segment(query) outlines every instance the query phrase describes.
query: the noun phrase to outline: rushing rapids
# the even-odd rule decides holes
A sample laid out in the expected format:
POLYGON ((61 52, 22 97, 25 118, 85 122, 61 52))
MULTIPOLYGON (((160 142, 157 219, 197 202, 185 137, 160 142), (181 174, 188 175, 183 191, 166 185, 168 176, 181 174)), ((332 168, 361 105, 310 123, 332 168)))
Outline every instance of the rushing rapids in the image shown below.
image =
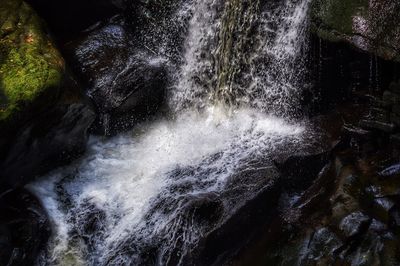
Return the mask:
MULTIPOLYGON (((47 210, 53 224, 53 235, 48 247, 39 260, 38 265, 181 265, 190 263, 207 237, 230 221, 237 212, 260 193, 271 190, 278 177, 273 161, 283 154, 292 154, 300 151, 305 146, 304 139, 309 133, 304 123, 288 122, 291 114, 297 110, 301 93, 299 84, 304 74, 303 56, 306 39, 308 0, 287 0, 277 4, 266 4, 258 0, 215 0, 199 1, 185 1, 172 17, 182 23, 188 19, 183 57, 179 60, 179 73, 171 73, 175 79, 170 88, 169 99, 170 113, 153 121, 140 124, 132 131, 107 140, 92 137, 87 154, 70 166, 57 170, 28 186, 40 199, 47 210)), ((168 39, 155 53, 159 56, 168 56, 168 39)))

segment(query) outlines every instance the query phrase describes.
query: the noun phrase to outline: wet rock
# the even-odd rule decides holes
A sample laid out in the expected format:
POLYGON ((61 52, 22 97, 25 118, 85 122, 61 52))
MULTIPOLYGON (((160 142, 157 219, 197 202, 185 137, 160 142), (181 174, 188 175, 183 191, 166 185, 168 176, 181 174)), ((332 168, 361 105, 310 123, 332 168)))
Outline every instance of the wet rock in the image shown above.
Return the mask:
POLYGON ((360 122, 360 126, 363 128, 369 129, 373 129, 381 131, 388 133, 392 133, 395 131, 396 127, 395 125, 391 123, 387 123, 379 121, 371 120, 361 120, 360 122))
POLYGON ((394 134, 390 136, 390 140, 392 144, 396 145, 398 148, 400 145, 400 134, 394 134))
POLYGON ((379 173, 380 176, 386 177, 400 174, 400 164, 397 164, 393 165, 389 167, 384 169, 384 170, 379 173))
POLYGON ((307 253, 300 259, 303 261, 307 264, 307 263, 321 261, 329 262, 330 261, 332 262, 333 253, 341 244, 340 240, 332 231, 327 228, 320 228, 311 236, 309 244, 306 250, 307 253))
POLYGON ((386 198, 377 198, 375 199, 374 199, 372 207, 370 211, 374 214, 374 216, 380 220, 386 222, 387 224, 390 218, 389 211, 395 206, 395 202, 394 204, 393 200, 386 198))
POLYGON ((392 81, 389 85, 389 90, 393 92, 394 93, 400 94, 400 81, 399 79, 396 83, 396 81, 392 81))
POLYGON ((397 26, 400 21, 400 4, 395 1, 375 1, 371 2, 367 1, 360 1, 356 2, 352 1, 330 0, 318 0, 313 2, 312 10, 313 30, 316 34, 322 38, 334 41, 345 41, 360 49, 374 53, 388 60, 400 60, 399 48, 400 46, 400 32, 397 26))
POLYGON ((164 92, 167 81, 165 61, 145 51, 137 50, 130 41, 132 37, 122 24, 110 22, 112 23, 92 32, 84 39, 76 43, 70 44, 71 58, 74 63, 74 70, 88 86, 87 94, 93 101, 99 114, 99 118, 96 123, 95 132, 102 134, 113 134, 128 129, 140 120, 147 117, 158 110, 164 98, 164 92))
POLYGON ((354 212, 344 218, 341 222, 339 226, 340 229, 343 235, 347 238, 353 237, 357 234, 358 234, 364 229, 366 225, 369 226, 371 219, 367 216, 364 214, 360 212, 354 212))
POLYGON ((362 128, 351 125, 344 125, 342 129, 344 135, 351 137, 354 137, 358 139, 370 139, 375 135, 370 130, 366 130, 362 128))
POLYGON ((129 1, 127 4, 127 10, 126 14, 132 24, 139 28, 144 28, 147 24, 151 23, 155 24, 160 22, 163 18, 168 17, 177 6, 181 2, 176 0, 163 0, 159 1, 155 0, 140 0, 136 1, 129 1))
POLYGON ((59 165, 65 164, 79 156, 86 149, 87 131, 94 119, 94 114, 87 105, 76 103, 61 105, 38 117, 33 120, 20 130, 11 141, 11 146, 0 164, 1 173, 0 174, 0 189, 4 190, 10 187, 15 188, 23 185, 30 181, 35 177, 43 174, 59 165))
POLYGON ((387 90, 383 93, 382 99, 386 107, 390 107, 394 105, 400 104, 400 95, 397 94, 387 90))
POLYGON ((0 201, 0 265, 33 265, 40 252, 44 249, 46 241, 50 235, 50 224, 42 207, 35 197, 25 190, 10 191, 0 195, 0 201))
POLYGON ((400 116, 394 113, 393 112, 390 116, 391 121, 394 125, 399 126, 400 126, 400 116))
POLYGON ((400 210, 398 206, 396 208, 392 208, 390 211, 389 216, 390 216, 389 220, 389 224, 391 228, 392 228, 396 231, 399 232, 400 228, 400 210))

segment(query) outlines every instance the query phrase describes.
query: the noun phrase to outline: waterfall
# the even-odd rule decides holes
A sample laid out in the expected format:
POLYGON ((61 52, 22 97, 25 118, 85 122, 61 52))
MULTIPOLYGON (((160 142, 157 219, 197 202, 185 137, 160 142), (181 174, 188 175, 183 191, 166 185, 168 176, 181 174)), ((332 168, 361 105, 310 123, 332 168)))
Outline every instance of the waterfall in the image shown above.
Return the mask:
MULTIPOLYGON (((189 254, 195 251, 202 238, 229 220, 233 213, 270 184, 275 171, 272 162, 277 154, 296 152, 306 145, 304 139, 308 134, 305 124, 288 122, 287 118, 298 103, 301 92, 299 85, 304 74, 303 53, 306 39, 308 0, 287 0, 275 5, 262 4, 260 0, 191 0, 182 4, 175 17, 190 16, 182 61, 175 72, 169 95, 170 116, 159 118, 155 121, 140 124, 131 131, 107 140, 91 136, 87 154, 71 165, 57 170, 28 186, 38 196, 47 210, 53 225, 53 234, 47 250, 39 260, 38 265, 184 265, 189 254), (200 214, 204 205, 211 214, 206 219, 200 214), (261 173, 261 178, 247 173, 261 173)), ((164 45, 158 52, 169 50, 164 45)))
POLYGON ((259 0, 234 1, 226 1, 222 12, 216 12, 219 1, 212 1, 208 0, 194 5, 198 11, 192 18, 186 45, 185 59, 177 78, 177 85, 173 87, 171 105, 178 110, 194 106, 201 108, 217 102, 222 102, 235 106, 250 106, 274 114, 290 116, 299 105, 301 94, 300 84, 304 81, 305 69, 305 48, 308 40, 307 36, 308 22, 307 17, 310 0, 286 0, 278 6, 274 4, 267 4, 261 10, 259 0))

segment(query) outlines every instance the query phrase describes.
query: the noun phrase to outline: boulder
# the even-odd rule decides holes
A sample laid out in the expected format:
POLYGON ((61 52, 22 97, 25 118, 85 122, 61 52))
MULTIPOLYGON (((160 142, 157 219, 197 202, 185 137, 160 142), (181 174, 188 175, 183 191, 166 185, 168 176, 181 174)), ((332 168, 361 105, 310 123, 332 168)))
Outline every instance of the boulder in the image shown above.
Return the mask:
POLYGON ((80 94, 78 85, 65 67, 64 61, 48 34, 41 20, 29 5, 21 0, 5 0, 0 2, 0 97, 0 193, 10 188, 21 187, 34 178, 69 160, 74 158, 83 151, 86 145, 87 129, 94 120, 94 114, 84 102, 80 94))
POLYGON ((44 210, 35 197, 26 190, 16 190, 0 194, 0 265, 34 265, 35 260, 43 249, 50 235, 50 225, 44 210))
POLYGON ((400 30, 398 26, 400 22, 400 3, 397 1, 386 1, 382 0, 374 1, 332 0, 315 0, 312 5, 312 30, 320 37, 332 41, 343 41, 365 51, 376 54, 385 59, 390 60, 400 61, 400 30))
POLYGON ((20 125, 27 119, 55 103, 63 80, 64 72, 64 61, 47 34, 42 22, 30 6, 21 0, 4 0, 0 2, 0 129, 1 131, 0 136, 4 136, 20 125))
POLYGON ((94 114, 87 105, 78 103, 72 104, 60 104, 42 115, 37 117, 19 130, 13 139, 10 140, 13 144, 4 158, 0 163, 0 191, 10 188, 16 188, 22 186, 33 179, 34 177, 42 175, 60 165, 65 164, 76 158, 83 153, 86 147, 87 135, 87 130, 94 120, 94 114))
POLYGON ((150 52, 137 49, 131 41, 133 37, 121 22, 110 22, 109 24, 93 31, 86 37, 69 45, 68 50, 75 72, 87 86, 87 95, 92 99, 99 114, 99 118, 96 123, 96 131, 106 135, 115 133, 119 131, 128 129, 139 120, 143 119, 157 110, 164 99, 164 92, 167 80, 165 61, 150 52))

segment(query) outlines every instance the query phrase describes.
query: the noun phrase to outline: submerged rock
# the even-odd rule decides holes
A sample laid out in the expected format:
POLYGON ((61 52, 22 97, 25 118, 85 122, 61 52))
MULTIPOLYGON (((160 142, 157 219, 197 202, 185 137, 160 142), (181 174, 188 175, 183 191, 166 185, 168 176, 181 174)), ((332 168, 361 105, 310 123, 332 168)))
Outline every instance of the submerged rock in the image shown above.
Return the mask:
POLYGON ((397 1, 388 1, 380 0, 376 1, 328 0, 314 0, 312 9, 313 31, 322 38, 332 41, 345 41, 360 49, 376 54, 386 59, 400 61, 400 30, 398 26, 400 22, 400 3, 397 1))

